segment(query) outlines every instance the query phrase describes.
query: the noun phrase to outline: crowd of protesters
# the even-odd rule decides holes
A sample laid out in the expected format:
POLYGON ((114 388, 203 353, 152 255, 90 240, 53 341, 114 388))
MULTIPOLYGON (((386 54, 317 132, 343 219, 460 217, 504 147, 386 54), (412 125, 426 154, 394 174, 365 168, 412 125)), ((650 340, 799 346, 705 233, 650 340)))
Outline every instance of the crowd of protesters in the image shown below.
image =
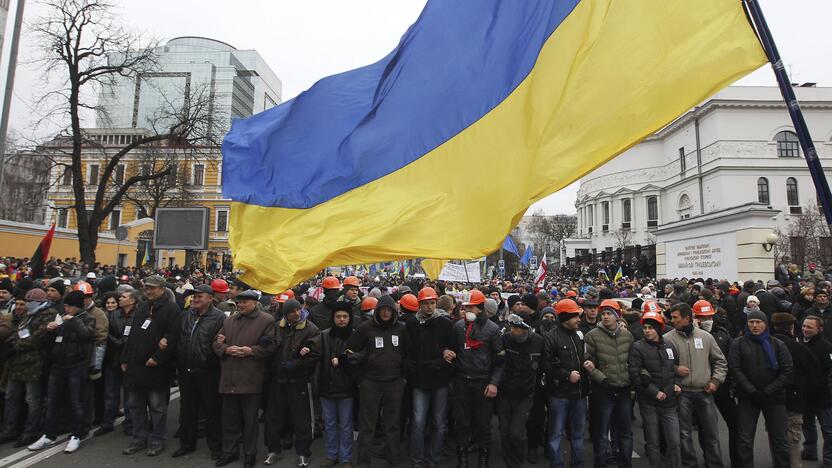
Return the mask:
POLYGON ((757 423, 762 412, 769 438, 764 444, 776 467, 801 466, 801 460, 822 460, 822 466, 832 466, 832 341, 829 283, 822 274, 743 284, 707 279, 662 280, 552 275, 536 286, 526 276, 470 284, 391 276, 323 276, 276 295, 264 294, 231 277, 196 270, 122 271, 51 260, 42 279, 25 277, 25 262, 6 258, 0 266, 0 386, 5 392, 0 442, 37 451, 56 445, 68 433, 64 452, 74 453, 88 435, 103 436, 115 431, 118 416, 127 439, 123 453, 158 456, 176 439, 175 458, 194 453, 201 434, 217 467, 239 461, 255 467, 262 421, 266 465, 274 464, 291 449, 299 467, 310 465, 312 439, 323 436, 325 451, 320 467, 368 465, 372 456, 386 459, 389 466, 433 467, 450 458, 460 467, 491 465, 492 421, 496 415, 502 459, 497 465, 583 466, 587 432, 595 466, 632 466, 634 413, 639 412, 649 466, 696 466, 699 451, 707 466, 723 466, 723 451, 735 467, 752 467, 757 423), (181 404, 174 436, 166 428, 171 387, 179 387, 181 404), (719 439, 720 418, 730 431, 727 446, 719 439))

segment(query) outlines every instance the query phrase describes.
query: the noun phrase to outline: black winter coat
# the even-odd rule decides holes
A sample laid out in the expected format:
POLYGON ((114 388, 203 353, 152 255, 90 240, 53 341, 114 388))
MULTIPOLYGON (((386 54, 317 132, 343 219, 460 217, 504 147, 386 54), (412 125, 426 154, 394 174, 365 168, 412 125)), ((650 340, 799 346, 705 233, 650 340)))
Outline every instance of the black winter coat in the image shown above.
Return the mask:
POLYGON ((333 329, 329 328, 321 333, 321 346, 322 350, 318 374, 318 392, 320 397, 325 398, 337 399, 354 397, 356 388, 358 368, 348 360, 346 353, 348 336, 336 336, 331 333, 333 329), (332 358, 338 358, 339 362, 338 367, 332 367, 332 358))
POLYGON ((108 332, 107 345, 104 363, 104 368, 119 368, 121 363, 121 355, 128 338, 129 333, 132 329, 132 320, 135 313, 135 308, 130 316, 126 318, 123 309, 119 308, 107 314, 108 322, 108 332))
POLYGON ((464 319, 454 323, 454 346, 457 357, 454 361, 454 378, 470 381, 486 381, 490 384, 499 386, 503 379, 505 360, 505 351, 502 344, 501 332, 496 324, 488 319, 484 314, 480 314, 472 325, 469 338, 484 343, 480 348, 469 347, 466 340, 469 324, 464 319))
POLYGON ((175 365, 175 358, 181 331, 181 313, 173 298, 166 294, 156 301, 141 303, 134 314, 132 327, 122 355, 122 363, 128 365, 124 377, 124 386, 129 391, 165 391, 169 388, 175 365), (169 342, 165 350, 159 349, 159 343, 163 337, 169 342), (145 364, 151 358, 158 364, 154 367, 150 367, 145 364))
POLYGON ((809 388, 807 398, 810 408, 820 409, 829 408, 832 404, 829 387, 826 383, 832 369, 832 342, 818 335, 804 342, 814 357, 818 366, 818 377, 813 385, 809 388))
POLYGON ((69 320, 65 320, 56 330, 49 332, 44 342, 48 343, 49 359, 52 365, 60 367, 72 367, 89 364, 94 347, 95 319, 83 310, 69 320))
POLYGON ((729 357, 729 371, 736 383, 736 393, 739 398, 748 398, 756 391, 762 391, 770 404, 781 404, 785 403, 786 388, 793 378, 794 369, 791 356, 785 344, 775 337, 769 337, 778 363, 778 369, 771 369, 764 351, 762 345, 754 342, 749 336, 745 335, 733 341, 729 357))
MULTIPOLYGON (((710 333, 712 335, 727 361, 729 358, 731 344, 733 340, 728 330, 720 326, 715 322, 710 333)), ((730 390, 733 384, 731 381, 731 375, 729 371, 724 382, 720 385, 715 393, 717 395, 726 395, 730 393, 730 390)))
MULTIPOLYGON (((794 377, 786 389, 786 398, 785 402, 787 410, 797 413, 804 413, 807 405, 807 396, 809 391, 812 386, 819 382, 819 376, 820 372, 818 364, 814 356, 806 345, 795 340, 795 338, 787 335, 778 334, 774 336, 783 342, 786 346, 792 358, 794 369, 794 377)), ((826 386, 826 380, 821 383, 826 386)))
POLYGON ((271 374, 273 382, 282 383, 299 383, 310 382, 315 372, 316 365, 321 355, 321 347, 320 332, 316 325, 308 320, 303 320, 291 326, 285 317, 278 323, 277 332, 279 345, 271 362, 271 374), (309 348, 310 352, 302 356, 300 352, 303 347, 309 348))
POLYGON ((412 387, 427 390, 431 390, 447 386, 450 382, 453 374, 453 366, 444 360, 443 355, 444 351, 454 349, 454 343, 453 322, 446 316, 438 316, 422 322, 415 316, 405 323, 410 345, 406 359, 407 376, 408 382, 412 387))
POLYGON ((498 394, 510 397, 523 397, 533 395, 537 389, 539 372, 543 361, 546 340, 540 334, 529 331, 529 336, 524 342, 519 343, 513 339, 510 332, 503 335, 502 340, 506 355, 505 360, 504 377, 498 394))
POLYGON ((177 360, 179 369, 193 373, 219 372, 220 362, 212 348, 213 344, 223 324, 226 317, 224 313, 212 305, 207 312, 201 316, 191 309, 185 311, 182 318, 177 360))
POLYGON ((635 387, 639 404, 658 406, 666 408, 675 407, 677 402, 677 397, 673 387, 677 383, 676 372, 679 356, 674 345, 660 337, 660 341, 654 342, 643 339, 635 342, 631 348, 628 367, 631 383, 635 387), (665 400, 657 400, 656 396, 660 391, 666 394, 665 400))
POLYGON ((543 365, 546 376, 546 392, 551 397, 566 399, 580 399, 587 395, 589 388, 589 377, 583 366, 585 351, 585 346, 582 333, 578 330, 576 331, 568 330, 559 324, 555 327, 545 336, 546 342, 543 365), (577 383, 571 383, 569 378, 572 371, 578 371, 582 377, 577 383))
POLYGON ((404 325, 398 319, 395 303, 391 297, 387 295, 380 298, 372 320, 362 323, 352 334, 347 344, 349 358, 352 363, 366 362, 363 374, 363 378, 375 381, 388 382, 403 378, 403 358, 407 355, 409 346, 409 339, 404 325), (383 307, 387 307, 393 310, 392 318, 386 322, 381 321, 379 309, 383 307))

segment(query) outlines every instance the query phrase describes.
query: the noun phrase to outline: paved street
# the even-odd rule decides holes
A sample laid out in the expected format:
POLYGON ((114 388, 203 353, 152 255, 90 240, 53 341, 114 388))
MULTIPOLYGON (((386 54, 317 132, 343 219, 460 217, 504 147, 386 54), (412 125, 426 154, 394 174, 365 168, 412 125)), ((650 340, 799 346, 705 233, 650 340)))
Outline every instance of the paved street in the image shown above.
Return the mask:
MULTIPOLYGON (((176 440, 171 441, 163 454, 154 458, 141 454, 130 456, 122 455, 121 451, 129 444, 129 438, 123 435, 122 429, 118 428, 115 432, 102 437, 91 437, 84 441, 79 452, 69 455, 63 453, 64 442, 43 452, 13 449, 9 443, 0 447, 0 468, 20 468, 35 466, 39 468, 81 465, 85 468, 102 467, 158 467, 175 465, 184 468, 214 466, 203 440, 201 438, 198 451, 188 456, 173 460, 170 455, 178 446, 176 440)), ((764 430, 758 426, 757 443, 755 449, 755 467, 760 468, 772 467, 764 430)), ((642 430, 639 420, 634 428, 636 455, 633 466, 639 468, 648 466, 644 456, 642 430)), ((178 426, 177 419, 179 407, 179 394, 176 390, 172 393, 168 424, 169 433, 173 434, 178 426)), ((317 439, 313 445, 313 458, 310 466, 317 467, 323 458, 322 440, 317 439)), ((286 452, 276 467, 295 467, 295 454, 286 452)), ((500 456, 500 447, 498 443, 494 447, 491 466, 496 467, 503 466, 500 456)), ((726 466, 728 466, 727 449, 727 428, 721 426, 721 438, 726 466)), ((591 467, 591 449, 587 446, 586 465, 591 467)), ((261 442, 258 464, 262 463, 265 449, 261 442)), ((819 465, 814 462, 805 462, 803 466, 807 468, 814 468, 819 465)), ((373 467, 385 466, 383 460, 374 460, 373 467)), ((450 461, 439 465, 444 468, 452 467, 456 464, 450 461)), ((547 466, 543 459, 538 465, 528 465, 542 468, 547 466)), ((495 418, 494 425, 495 432, 493 440, 498 441, 495 418)), ((230 467, 241 466, 242 462, 229 465, 230 467)), ((475 460, 475 454, 471 454, 471 461, 475 460)), ((260 433, 262 439, 262 427, 260 433)))

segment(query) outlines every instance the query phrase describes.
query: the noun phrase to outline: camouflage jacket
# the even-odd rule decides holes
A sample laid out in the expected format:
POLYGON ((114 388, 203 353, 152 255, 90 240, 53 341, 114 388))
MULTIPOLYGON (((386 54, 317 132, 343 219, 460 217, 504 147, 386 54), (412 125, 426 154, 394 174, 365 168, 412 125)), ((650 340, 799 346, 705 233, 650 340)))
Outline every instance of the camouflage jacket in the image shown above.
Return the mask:
POLYGON ((33 314, 20 317, 14 316, 12 320, 12 333, 6 344, 10 354, 7 359, 8 380, 39 381, 42 375, 44 363, 44 355, 43 350, 47 344, 44 340, 46 336, 46 325, 55 319, 57 312, 52 306, 47 306, 33 314))

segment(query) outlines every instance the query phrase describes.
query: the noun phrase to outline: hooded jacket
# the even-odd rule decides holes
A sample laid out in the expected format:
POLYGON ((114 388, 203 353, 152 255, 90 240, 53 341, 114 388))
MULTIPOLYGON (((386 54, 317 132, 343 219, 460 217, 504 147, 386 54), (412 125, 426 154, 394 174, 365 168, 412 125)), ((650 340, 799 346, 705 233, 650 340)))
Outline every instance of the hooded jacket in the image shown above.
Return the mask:
POLYGON ((271 373, 273 381, 279 383, 302 383, 310 381, 314 373, 316 365, 321 355, 320 331, 309 319, 309 311, 301 308, 298 322, 291 324, 285 317, 279 321, 277 326, 278 346, 271 363, 271 373), (302 356, 300 352, 305 346, 310 352, 302 356))
POLYGON ((355 316, 351 314, 349 323, 342 329, 338 329, 334 326, 321 332, 321 351, 318 375, 318 392, 320 397, 334 399, 349 398, 354 396, 358 378, 359 367, 350 362, 346 354, 347 342, 354 331, 355 316), (338 358, 339 364, 336 368, 332 366, 332 358, 338 358))
POLYGON ((418 314, 407 321, 405 326, 408 334, 410 346, 406 358, 406 363, 408 383, 415 388, 426 390, 431 390, 447 386, 452 378, 453 366, 443 359, 444 350, 454 350, 454 341, 453 322, 446 316, 439 316, 435 310, 432 316, 424 320, 418 314))
POLYGON ((490 384, 499 386, 503 378, 505 359, 505 355, 499 327, 482 312, 476 317, 469 338, 482 342, 482 346, 476 349, 471 348, 467 345, 466 338, 468 323, 464 320, 457 321, 454 326, 456 360, 454 361, 455 377, 468 380, 486 381, 490 384))
POLYGON ((395 302, 391 296, 385 295, 380 298, 372 319, 361 324, 350 337, 347 343, 347 352, 350 361, 354 365, 366 360, 363 377, 370 380, 384 382, 394 381, 403 377, 402 369, 404 356, 408 353, 409 339, 404 325, 399 321, 395 302), (380 309, 387 307, 392 311, 391 319, 385 321, 381 320, 380 309))
POLYGON ((309 320, 314 323, 318 330, 324 330, 332 327, 332 319, 334 308, 339 296, 339 291, 336 289, 324 289, 324 296, 320 302, 309 309, 309 320))

